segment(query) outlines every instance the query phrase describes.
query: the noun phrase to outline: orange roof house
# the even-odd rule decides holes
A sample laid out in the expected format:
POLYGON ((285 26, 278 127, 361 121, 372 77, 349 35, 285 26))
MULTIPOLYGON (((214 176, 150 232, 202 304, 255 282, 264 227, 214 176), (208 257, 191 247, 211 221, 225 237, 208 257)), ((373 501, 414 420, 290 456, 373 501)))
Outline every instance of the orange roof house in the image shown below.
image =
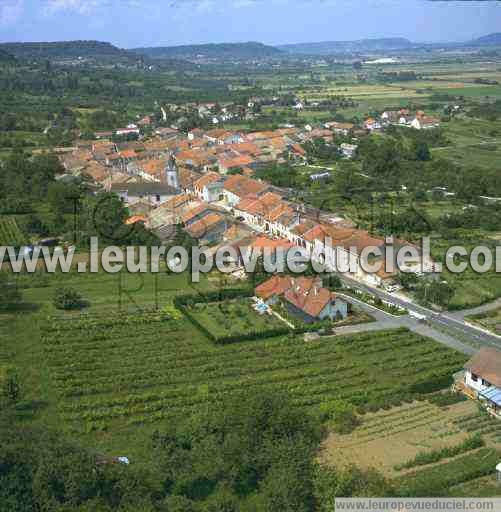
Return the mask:
POLYGON ((256 295, 269 304, 275 304, 281 296, 290 312, 298 316, 307 323, 328 318, 332 320, 336 319, 340 316, 344 319, 348 314, 348 307, 347 303, 340 299, 333 293, 321 286, 321 280, 318 278, 310 278, 304 277, 296 278, 288 276, 273 276, 272 278, 258 286, 255 291, 256 295))
POLYGON ((336 295, 325 288, 321 287, 319 282, 312 278, 306 278, 302 277, 295 282, 292 287, 285 292, 284 299, 290 304, 298 310, 304 313, 310 318, 317 319, 325 308, 328 306, 331 301, 335 300, 336 295))
POLYGON ((192 238, 210 241, 215 240, 226 231, 226 222, 224 216, 214 212, 198 220, 189 225, 186 229, 192 238))
POLYGON ((282 296, 286 291, 292 287, 294 281, 292 277, 282 276, 277 275, 257 286, 255 292, 258 297, 266 301, 274 297, 282 296))
POLYGON ((219 159, 219 168, 221 172, 226 173, 233 169, 244 168, 242 167, 247 167, 255 163, 255 160, 251 157, 247 155, 241 155, 236 157, 228 159, 224 158, 219 159))
POLYGON ((233 175, 226 180, 224 184, 224 190, 240 198, 242 198, 251 194, 255 194, 259 195, 264 193, 269 187, 269 185, 259 181, 251 179, 241 175, 233 175))

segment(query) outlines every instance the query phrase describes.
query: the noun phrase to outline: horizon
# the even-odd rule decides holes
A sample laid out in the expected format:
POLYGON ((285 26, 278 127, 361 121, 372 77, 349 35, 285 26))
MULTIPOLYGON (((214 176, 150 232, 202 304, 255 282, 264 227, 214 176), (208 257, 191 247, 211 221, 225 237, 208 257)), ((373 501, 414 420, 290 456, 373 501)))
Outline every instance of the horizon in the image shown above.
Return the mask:
POLYGON ((222 7, 213 0, 173 0, 167 6, 160 0, 11 0, 5 0, 0 7, 0 42, 58 42, 76 40, 104 41, 125 49, 148 47, 257 42, 273 46, 317 42, 338 42, 388 38, 404 38, 416 43, 447 43, 464 42, 499 31, 501 24, 501 3, 497 0, 406 0, 405 4, 396 0, 296 0, 287 4, 282 0, 274 0, 266 3, 261 0, 229 0, 229 5, 222 7), (283 20, 278 27, 275 19, 283 20))
MULTIPOLYGON (((6 41, 0 40, 0 44, 49 44, 71 42, 96 42, 105 44, 109 44, 121 50, 132 50, 146 48, 173 47, 219 45, 260 44, 279 48, 285 46, 291 46, 308 44, 346 43, 369 41, 404 39, 412 43, 421 44, 449 44, 466 43, 475 39, 465 40, 419 41, 409 39, 403 36, 382 36, 378 37, 346 40, 347 39, 339 40, 334 39, 328 40, 316 40, 297 42, 280 42, 272 44, 257 40, 235 40, 187 43, 167 45, 139 46, 121 47, 114 42, 109 40, 89 39, 66 39, 40 40, 6 41)), ((487 33, 480 37, 489 36, 497 34, 501 34, 501 31, 487 33)))

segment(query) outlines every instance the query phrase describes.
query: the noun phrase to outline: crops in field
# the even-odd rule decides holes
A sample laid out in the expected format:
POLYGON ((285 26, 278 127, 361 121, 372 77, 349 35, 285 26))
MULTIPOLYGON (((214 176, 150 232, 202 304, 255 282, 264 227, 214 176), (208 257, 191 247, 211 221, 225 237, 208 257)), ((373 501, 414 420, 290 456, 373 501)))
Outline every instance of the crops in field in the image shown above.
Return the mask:
POLYGON ((21 245, 25 242, 25 238, 22 233, 14 217, 10 216, 0 216, 0 246, 17 246, 21 245))
POLYGON ((458 458, 444 464, 440 464, 405 476, 396 480, 396 487, 400 495, 405 496, 446 496, 449 488, 494 473, 496 465, 499 461, 500 453, 493 449, 489 448, 484 448, 475 452, 458 458))
POLYGON ((287 391, 297 407, 311 409, 338 399, 344 399, 366 409, 374 409, 412 399, 441 383, 464 363, 464 356, 432 341, 405 330, 371 333, 305 342, 302 337, 290 335, 223 346, 214 345, 186 320, 168 320, 155 313, 107 317, 92 316, 73 319, 52 319, 43 334, 44 352, 50 371, 52 384, 59 397, 59 408, 62 418, 76 428, 105 429, 117 422, 121 424, 140 424, 157 422, 171 416, 184 415, 203 405, 216 404, 223 394, 245 389, 250 393, 260 388, 287 391))

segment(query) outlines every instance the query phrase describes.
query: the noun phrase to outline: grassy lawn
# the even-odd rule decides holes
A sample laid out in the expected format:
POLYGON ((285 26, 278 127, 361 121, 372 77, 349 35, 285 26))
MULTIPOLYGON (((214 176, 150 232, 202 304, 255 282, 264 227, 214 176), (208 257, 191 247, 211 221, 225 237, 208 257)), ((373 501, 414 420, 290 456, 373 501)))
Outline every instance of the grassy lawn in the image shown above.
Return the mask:
POLYGON ((473 315, 466 317, 466 319, 498 335, 501 335, 501 308, 499 308, 494 310, 479 314, 473 315))
POLYGON ((276 317, 268 314, 260 315, 252 308, 252 303, 250 298, 241 298, 236 300, 213 303, 197 303, 192 308, 192 313, 199 322, 211 333, 216 337, 224 336, 243 335, 258 331, 262 331, 282 327, 286 325, 276 317))

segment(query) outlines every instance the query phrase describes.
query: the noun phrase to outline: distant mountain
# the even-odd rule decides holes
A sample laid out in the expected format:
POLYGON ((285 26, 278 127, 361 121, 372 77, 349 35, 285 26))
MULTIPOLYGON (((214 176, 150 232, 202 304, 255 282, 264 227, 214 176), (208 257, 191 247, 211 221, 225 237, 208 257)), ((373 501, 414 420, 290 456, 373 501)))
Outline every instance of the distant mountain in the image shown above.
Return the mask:
POLYGON ((281 45, 277 48, 290 53, 317 55, 325 55, 335 53, 340 53, 366 51, 394 50, 411 48, 418 45, 404 38, 380 38, 378 39, 367 39, 352 41, 332 41, 312 43, 305 43, 281 45))
POLYGON ((138 58, 135 54, 118 48, 107 42, 91 41, 67 41, 63 42, 37 42, 15 43, 0 43, 0 49, 19 58, 28 59, 32 58, 39 59, 50 59, 87 58, 138 58))
POLYGON ((497 45, 501 46, 501 33, 493 33, 473 40, 468 43, 469 44, 476 46, 482 46, 497 45))
POLYGON ((198 59, 236 59, 240 60, 266 58, 280 56, 283 52, 275 47, 269 46, 256 42, 248 42, 244 43, 232 43, 189 45, 179 46, 139 48, 130 50, 143 55, 152 59, 185 59, 189 60, 198 59))

